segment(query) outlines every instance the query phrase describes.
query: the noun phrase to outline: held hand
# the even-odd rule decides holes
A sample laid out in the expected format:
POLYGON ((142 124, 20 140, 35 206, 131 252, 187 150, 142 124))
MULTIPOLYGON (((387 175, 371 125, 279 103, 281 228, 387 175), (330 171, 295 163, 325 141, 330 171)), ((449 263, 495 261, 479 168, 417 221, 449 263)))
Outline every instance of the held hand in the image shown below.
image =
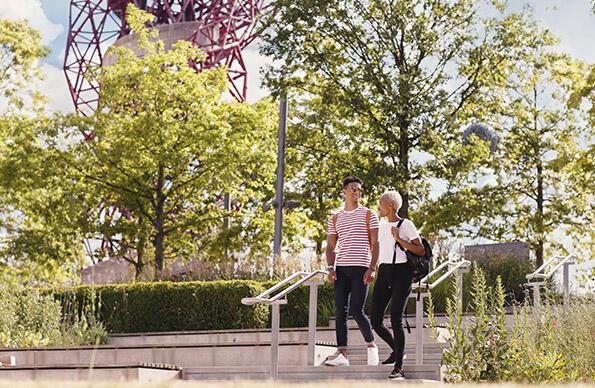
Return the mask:
POLYGON ((363 280, 365 284, 370 284, 374 281, 375 275, 375 270, 371 268, 368 268, 364 275, 364 279, 363 280))
POLYGON ((331 284, 335 282, 336 280, 336 273, 334 269, 328 269, 327 281, 331 283, 331 284))
POLYGON ((395 241, 401 243, 402 239, 399 236, 397 227, 393 226, 391 229, 391 233, 395 241))

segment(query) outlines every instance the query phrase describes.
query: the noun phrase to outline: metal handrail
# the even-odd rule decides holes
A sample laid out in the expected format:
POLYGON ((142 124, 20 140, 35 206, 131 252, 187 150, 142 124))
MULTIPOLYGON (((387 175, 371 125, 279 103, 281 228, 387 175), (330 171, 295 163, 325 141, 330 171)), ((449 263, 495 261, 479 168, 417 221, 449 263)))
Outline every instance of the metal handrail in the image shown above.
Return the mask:
POLYGON ((275 291, 292 281, 294 279, 300 276, 303 276, 306 272, 301 271, 291 275, 255 297, 245 298, 241 299, 241 303, 247 305, 251 305, 257 303, 265 302, 270 294, 275 291))
POLYGON ((537 269, 533 272, 526 275, 527 283, 523 284, 526 286, 533 287, 534 305, 540 305, 540 287, 546 284, 549 279, 564 265, 563 274, 563 302, 566 306, 569 302, 569 296, 570 292, 569 287, 569 266, 575 264, 576 264, 576 256, 572 254, 565 256, 555 256, 546 261, 537 269), (548 272, 544 272, 554 261, 559 260, 559 262, 548 272), (534 279, 538 279, 542 281, 534 281, 534 279))
POLYGON ((567 263, 570 264, 575 264, 576 256, 571 254, 564 257, 562 256, 555 256, 550 259, 532 273, 526 275, 526 279, 529 281, 535 278, 540 278, 546 280, 552 277, 557 270, 563 265, 567 263), (562 259, 550 272, 546 273, 541 272, 557 259, 562 259))
POLYGON ((464 259, 458 260, 448 260, 440 264, 418 283, 412 283, 412 289, 418 290, 409 297, 414 297, 416 305, 415 310, 416 334, 416 364, 423 365, 423 325, 424 297, 429 296, 430 291, 455 273, 457 274, 456 283, 456 295, 458 307, 462 312, 462 298, 463 278, 462 273, 467 271, 471 262, 464 259), (445 273, 432 283, 428 284, 427 281, 442 271, 447 267, 449 268, 445 273), (428 291, 424 293, 420 292, 421 288, 428 291))
MULTIPOLYGON (((319 275, 328 275, 328 272, 323 270, 317 270, 309 273, 301 271, 293 274, 273 286, 259 295, 255 297, 242 298, 241 302, 245 305, 252 305, 258 303, 263 303, 272 307, 271 322, 271 376, 273 380, 277 380, 278 376, 279 333, 280 319, 280 304, 287 304, 286 296, 294 290, 319 275), (271 296, 272 293, 278 290, 295 279, 300 277, 302 278, 290 286, 275 295, 271 296)), ((317 288, 320 282, 310 282, 308 338, 308 364, 313 365, 315 356, 317 301, 317 288)))
POLYGON ((296 289, 309 280, 319 275, 328 275, 328 271, 321 270, 317 270, 309 273, 301 271, 293 274, 262 293, 259 296, 250 298, 244 298, 240 301, 246 305, 251 305, 257 303, 271 304, 276 301, 279 300, 296 289), (306 276, 281 292, 272 297, 266 298, 269 295, 294 279, 300 276, 305 276, 306 276))
POLYGON ((422 278, 420 284, 416 283, 412 284, 412 289, 422 288, 430 290, 434 289, 437 286, 454 273, 460 269, 465 269, 469 267, 471 263, 470 261, 463 259, 455 261, 448 260, 442 263, 428 274, 426 277, 422 278), (434 276, 446 267, 446 265, 450 267, 448 271, 435 281, 428 285, 426 281, 434 276))

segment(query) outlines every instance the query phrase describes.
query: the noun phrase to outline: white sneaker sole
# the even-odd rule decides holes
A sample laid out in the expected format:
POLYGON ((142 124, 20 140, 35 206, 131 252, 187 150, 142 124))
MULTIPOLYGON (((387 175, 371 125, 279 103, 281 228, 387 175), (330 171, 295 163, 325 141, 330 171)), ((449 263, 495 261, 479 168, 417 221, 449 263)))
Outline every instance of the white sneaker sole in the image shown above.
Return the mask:
POLYGON ((323 364, 327 366, 348 366, 350 365, 349 362, 345 363, 346 362, 335 362, 328 360, 330 361, 325 361, 323 364))

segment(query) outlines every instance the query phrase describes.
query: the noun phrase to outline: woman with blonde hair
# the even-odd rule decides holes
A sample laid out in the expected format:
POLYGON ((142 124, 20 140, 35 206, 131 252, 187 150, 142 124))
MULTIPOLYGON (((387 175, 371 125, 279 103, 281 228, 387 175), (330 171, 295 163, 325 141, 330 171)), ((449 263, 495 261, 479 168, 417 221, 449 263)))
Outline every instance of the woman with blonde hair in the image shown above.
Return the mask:
POLYGON ((402 322, 402 318, 411 290, 412 275, 407 260, 406 250, 420 256, 424 255, 425 250, 420 237, 413 222, 398 216, 398 212, 402 204, 402 199, 398 191, 386 191, 379 199, 379 216, 385 219, 380 223, 378 232, 379 250, 379 266, 377 278, 373 292, 371 321, 374 331, 393 349, 390 357, 381 363, 386 364, 394 363, 394 369, 389 376, 389 379, 405 379, 402 369, 405 338, 402 322), (394 337, 383 323, 384 313, 389 302, 391 302, 391 321, 394 337))

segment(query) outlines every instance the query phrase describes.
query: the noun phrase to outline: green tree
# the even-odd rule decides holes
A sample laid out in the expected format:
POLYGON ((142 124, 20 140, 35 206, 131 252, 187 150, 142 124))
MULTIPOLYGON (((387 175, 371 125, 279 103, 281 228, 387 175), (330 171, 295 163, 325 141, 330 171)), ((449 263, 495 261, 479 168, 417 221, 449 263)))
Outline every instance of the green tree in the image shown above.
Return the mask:
POLYGON ((357 120, 351 119, 348 109, 325 103, 320 96, 291 100, 291 117, 287 137, 287 163, 288 197, 296 199, 300 202, 301 212, 311 220, 310 228, 305 228, 304 232, 315 244, 315 251, 319 256, 323 251, 323 243, 326 239, 328 215, 340 206, 340 185, 345 177, 351 175, 361 176, 364 181, 365 199, 376 201, 378 193, 374 191, 373 176, 369 170, 369 161, 377 159, 373 149, 367 144, 358 142, 358 133, 361 126, 357 120))
POLYGON ((14 115, 0 118, 0 210, 0 227, 2 231, 2 243, 0 247, 0 260, 4 271, 9 272, 23 280, 29 278, 41 281, 56 283, 72 278, 80 267, 83 256, 82 235, 79 214, 84 210, 77 198, 76 189, 67 180, 68 165, 64 163, 62 156, 47 146, 46 132, 52 121, 41 115, 33 118, 14 115))
POLYGON ((49 53, 49 49, 41 45, 41 35, 38 31, 30 27, 26 21, 12 21, 0 18, 0 98, 6 98, 8 110, 22 109, 28 101, 37 105, 43 100, 41 94, 30 85, 42 77, 37 63, 39 59, 46 57, 49 53))
POLYGON ((276 114, 273 105, 266 100, 252 105, 221 99, 227 88, 225 67, 197 72, 189 64, 189 60, 198 62, 205 58, 190 42, 179 41, 167 52, 162 42, 157 40, 157 33, 143 26, 151 17, 131 6, 127 10, 127 18, 138 39, 138 47, 144 55, 140 57, 127 48, 113 47, 108 55, 116 55, 118 63, 98 70, 97 76, 102 88, 102 98, 96 113, 89 118, 70 116, 65 119, 59 138, 68 146, 66 153, 74 155, 73 167, 79 172, 75 179, 88 187, 90 205, 105 204, 94 217, 97 232, 119 241, 118 246, 128 259, 143 267, 147 260, 145 254, 152 256, 157 273, 163 270, 165 260, 174 256, 188 256, 195 252, 199 240, 213 240, 220 229, 225 212, 213 203, 215 195, 228 191, 233 196, 245 195, 246 187, 267 183, 274 168, 276 114))
POLYGON ((82 259, 81 235, 75 221, 78 210, 76 201, 68 192, 63 190, 65 166, 58 154, 46 146, 45 133, 51 122, 42 113, 44 99, 37 88, 37 83, 42 77, 37 61, 46 56, 50 51, 41 45, 41 34, 23 21, 0 20, 0 100, 2 104, 0 111, 0 269, 3 275, 21 282, 28 280, 54 282, 59 282, 72 278, 82 259))
POLYGON ((522 240, 530 243, 534 251, 537 265, 542 265, 547 246, 553 251, 575 250, 583 246, 592 244, 593 196, 593 172, 591 158, 593 147, 593 127, 588 124, 585 109, 572 109, 568 102, 575 91, 578 80, 588 77, 588 66, 565 55, 553 53, 551 48, 556 42, 555 38, 546 33, 544 41, 527 46, 525 60, 512 69, 507 79, 508 87, 501 92, 502 103, 492 119, 502 130, 500 164, 494 171, 497 186, 484 186, 481 204, 492 209, 477 214, 476 224, 484 225, 480 235, 497 240, 522 240), (564 247, 565 240, 570 240, 571 245, 564 247))
MULTIPOLYGON (((493 17, 481 17, 479 11, 485 2, 466 0, 443 2, 426 0, 408 1, 371 0, 329 1, 312 0, 299 2, 278 0, 275 20, 264 35, 264 52, 280 63, 267 71, 266 78, 268 85, 277 92, 288 91, 306 97, 320 98, 325 114, 356 123, 358 128, 336 129, 339 137, 348 137, 358 147, 343 150, 355 154, 365 148, 367 162, 360 171, 371 184, 370 191, 374 192, 386 187, 398 187, 403 197, 402 216, 409 217, 410 205, 429 200, 430 180, 441 178, 454 187, 469 183, 474 173, 488 156, 487 147, 463 147, 459 129, 484 117, 486 101, 498 101, 494 91, 505 85, 507 73, 519 58, 524 49, 540 32, 530 21, 526 14, 506 14, 503 4, 494 1, 493 17)), ((311 152, 312 161, 328 151, 332 138, 319 144, 320 152, 311 152)), ((458 219, 452 218, 445 227, 457 225, 458 219)), ((310 141, 310 137, 302 137, 304 142, 310 141)))

